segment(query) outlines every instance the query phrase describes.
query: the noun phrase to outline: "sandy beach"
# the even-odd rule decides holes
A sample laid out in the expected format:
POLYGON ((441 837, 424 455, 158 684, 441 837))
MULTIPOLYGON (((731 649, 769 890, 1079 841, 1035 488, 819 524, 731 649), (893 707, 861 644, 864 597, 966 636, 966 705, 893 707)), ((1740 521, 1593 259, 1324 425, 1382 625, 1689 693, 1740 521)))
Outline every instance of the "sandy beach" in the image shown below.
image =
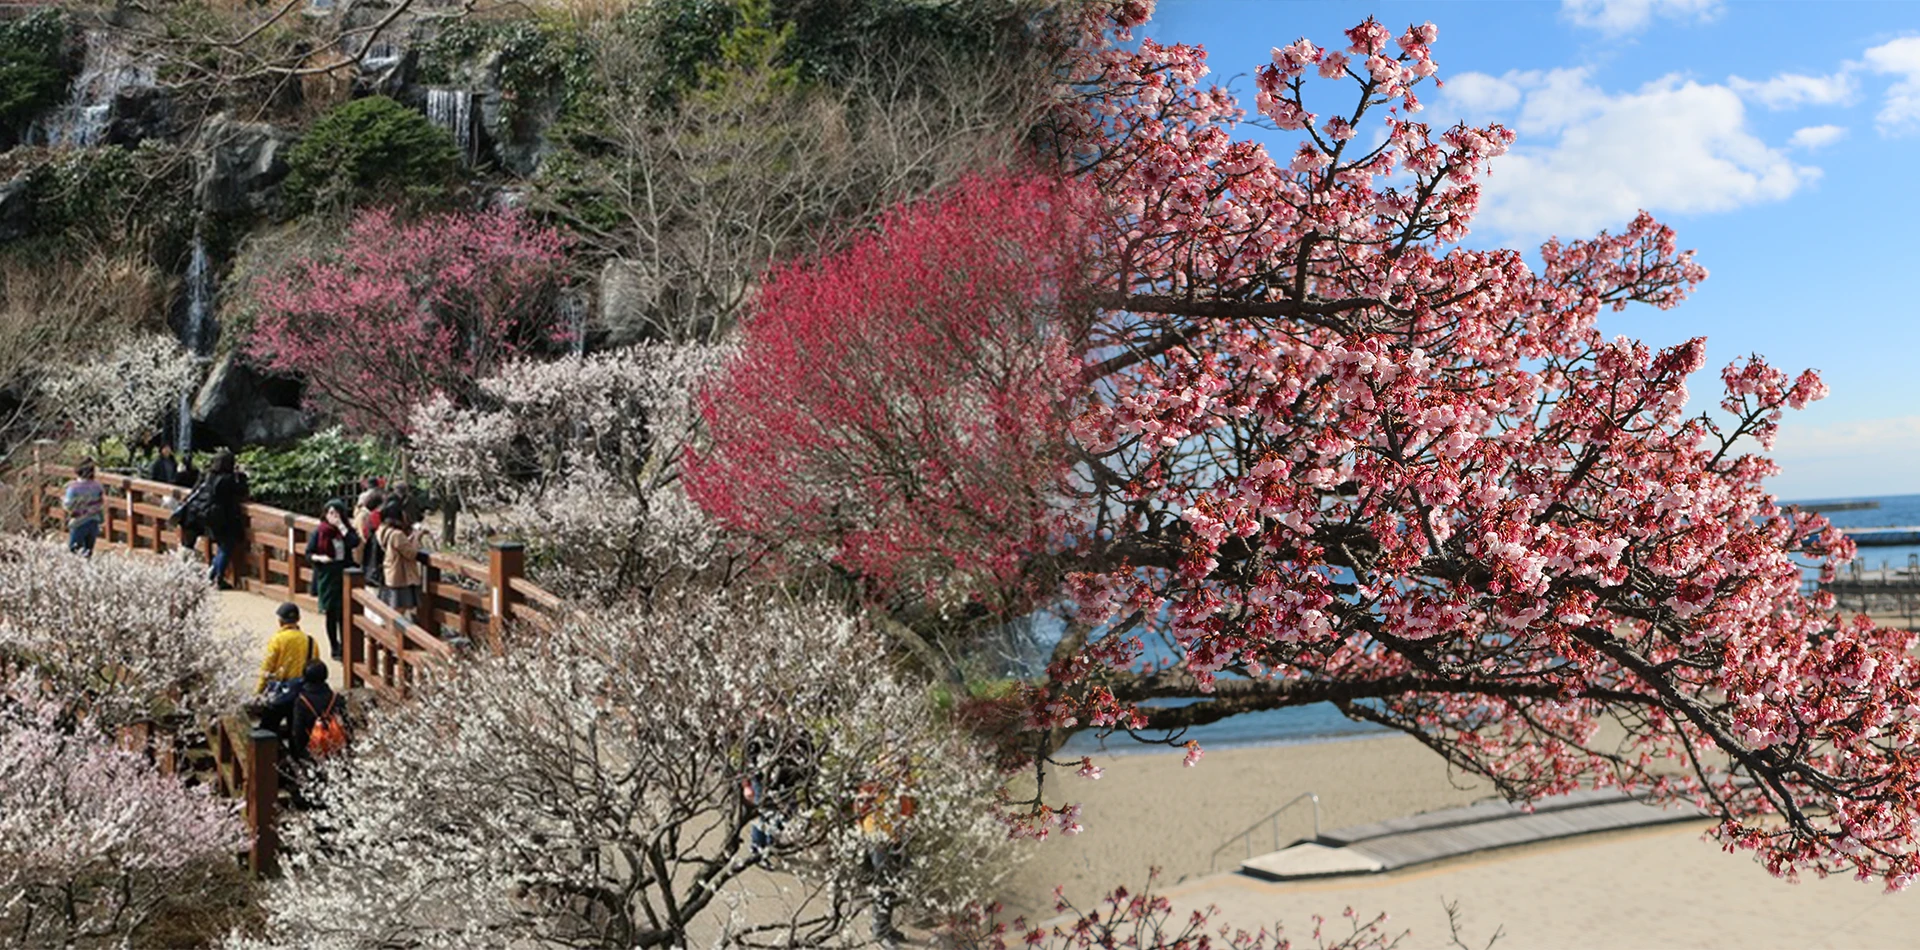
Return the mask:
MULTIPOLYGON (((1450 945, 1444 901, 1457 901, 1468 945, 1479 948, 1499 929, 1499 948, 1853 948, 1868 950, 1920 947, 1920 893, 1885 894, 1878 883, 1810 878, 1796 885, 1773 878, 1747 855, 1728 854, 1702 835, 1706 822, 1608 834, 1493 852, 1389 874, 1289 884, 1267 883, 1232 873, 1245 851, 1237 842, 1219 856, 1217 872, 1209 872, 1210 855, 1239 832, 1301 792, 1317 792, 1326 829, 1466 804, 1490 794, 1485 783, 1449 772, 1444 762, 1409 737, 1394 737, 1210 751, 1196 768, 1183 768, 1179 753, 1097 756, 1106 774, 1095 782, 1065 774, 1049 780, 1052 799, 1083 802, 1085 833, 1042 843, 1003 892, 1009 909, 1047 918, 1054 885, 1083 907, 1116 884, 1138 887, 1152 866, 1163 867, 1162 888, 1181 909, 1218 906, 1218 920, 1251 930, 1279 923, 1296 939, 1311 935, 1313 914, 1335 918, 1349 905, 1365 915, 1387 911, 1394 931, 1411 930, 1402 948, 1436 948, 1450 945)), ((1281 843, 1312 834, 1312 815, 1304 802, 1281 817, 1281 843)), ((1255 833, 1255 853, 1271 849, 1271 831, 1255 833)))

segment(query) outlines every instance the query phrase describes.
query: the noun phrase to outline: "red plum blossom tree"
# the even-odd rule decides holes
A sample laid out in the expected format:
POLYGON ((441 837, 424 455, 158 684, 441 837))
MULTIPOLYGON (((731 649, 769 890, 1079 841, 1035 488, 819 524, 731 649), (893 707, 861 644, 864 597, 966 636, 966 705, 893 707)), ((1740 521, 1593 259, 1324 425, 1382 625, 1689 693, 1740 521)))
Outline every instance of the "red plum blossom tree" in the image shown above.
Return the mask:
POLYGON ((739 352, 700 397, 708 447, 689 463, 686 479, 690 495, 730 529, 796 549, 825 546, 839 564, 881 592, 921 586, 936 597, 993 588, 1016 580, 1046 541, 1050 501, 1069 462, 1065 437, 1084 309, 1071 296, 1085 285, 1082 234, 1069 191, 1041 179, 971 178, 936 200, 900 207, 845 250, 772 273, 744 324, 739 352))
MULTIPOLYGON (((968 281, 987 268, 1022 277, 1032 295, 1091 303, 1085 331, 1042 333, 1017 292, 997 308, 947 296, 937 273, 904 281, 886 255, 831 257, 775 279, 749 319, 743 356, 711 403, 714 471, 743 472, 752 418, 767 437, 755 511, 718 489, 695 495, 725 522, 753 530, 777 522, 831 545, 845 567, 885 582, 916 582, 900 572, 987 562, 968 580, 1055 569, 1073 618, 1045 678, 1003 712, 1036 762, 1073 730, 1125 731, 1177 743, 1183 729, 1250 711, 1321 702, 1410 734, 1518 800, 1603 784, 1706 806, 1725 847, 1755 851, 1775 874, 1847 872, 1902 888, 1920 868, 1920 689, 1912 634, 1834 615, 1830 599, 1802 594, 1803 562, 1828 577, 1852 546, 1762 488, 1778 419, 1826 392, 1814 373, 1791 377, 1753 356, 1724 369, 1717 411, 1690 414, 1688 381, 1705 363, 1703 339, 1660 349, 1600 332, 1599 315, 1637 303, 1673 308, 1706 276, 1670 230, 1643 213, 1618 232, 1542 245, 1535 264, 1518 250, 1462 247, 1488 169, 1514 139, 1500 124, 1436 129, 1416 120, 1419 84, 1436 73, 1431 23, 1394 33, 1370 18, 1329 49, 1301 40, 1277 49, 1256 75, 1254 109, 1291 140, 1280 150, 1233 135, 1244 113, 1228 92, 1205 84, 1204 50, 1129 38, 1149 5, 1112 5, 1068 77, 1077 97, 1059 114, 1061 185, 1002 181, 889 219, 934 233, 995 235, 1066 188, 1083 208, 1084 287, 1055 287, 1022 272, 1027 251, 969 258, 968 281), (923 466, 979 440, 927 443, 924 392, 971 386, 977 341, 1041 341, 1001 360, 1033 369, 1021 383, 987 388, 975 415, 953 402, 946 418, 998 421, 1000 400, 1025 395, 1063 410, 1013 412, 1023 444, 1066 446, 1070 466, 1013 469, 1023 526, 1037 501, 1052 505, 1045 527, 998 535, 1003 508, 939 486, 923 466), (785 419, 808 389, 857 393, 870 410, 839 429, 785 419), (876 327, 924 307, 946 332, 919 343, 914 323, 897 343, 914 372, 878 372, 876 327), (754 334, 790 322, 821 342, 804 371, 754 334), (966 209, 995 200, 1010 210, 992 220, 966 209), (945 530, 979 512, 982 535, 945 530)), ((1029 819, 1040 833, 1063 818, 1036 796, 1029 819)))

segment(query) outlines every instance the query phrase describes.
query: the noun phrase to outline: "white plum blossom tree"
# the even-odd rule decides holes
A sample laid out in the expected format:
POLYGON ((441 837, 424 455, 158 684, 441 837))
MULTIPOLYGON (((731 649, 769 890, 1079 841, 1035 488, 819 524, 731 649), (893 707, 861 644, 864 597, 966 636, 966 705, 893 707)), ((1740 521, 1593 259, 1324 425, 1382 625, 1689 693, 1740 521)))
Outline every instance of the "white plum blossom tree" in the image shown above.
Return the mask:
POLYGON ((536 578, 552 589, 575 594, 637 594, 644 598, 669 583, 722 565, 718 537, 709 520, 687 498, 680 484, 681 460, 698 428, 690 397, 698 381, 725 356, 714 347, 649 344, 552 362, 522 360, 479 382, 482 405, 466 408, 441 395, 416 408, 412 418, 413 464, 437 486, 454 495, 471 515, 472 537, 500 534, 528 542, 536 578))
POLYGON ((58 543, 0 535, 0 665, 37 676, 58 700, 105 729, 147 719, 174 717, 194 722, 235 709, 247 665, 236 641, 217 633, 210 587, 200 571, 176 561, 119 554, 103 548, 92 560, 73 557, 58 543))
POLYGON ((131 441, 146 435, 157 419, 170 409, 194 380, 196 368, 192 355, 173 338, 156 332, 130 336, 112 350, 87 361, 45 373, 38 386, 38 396, 46 417, 65 427, 73 438, 92 445, 110 437, 131 441))
POLYGON ((506 656, 465 659, 413 701, 378 714, 319 792, 326 809, 294 819, 285 830, 288 874, 268 897, 267 945, 310 948, 391 946, 798 947, 859 942, 862 912, 880 899, 927 920, 978 899, 1008 865, 1006 829, 988 808, 996 772, 935 712, 928 689, 895 673, 875 633, 837 608, 732 597, 689 597, 645 612, 603 612, 547 636, 512 644, 506 656), (872 853, 895 845, 884 879, 873 874, 872 853), (755 824, 771 839, 758 849, 751 842, 755 824))

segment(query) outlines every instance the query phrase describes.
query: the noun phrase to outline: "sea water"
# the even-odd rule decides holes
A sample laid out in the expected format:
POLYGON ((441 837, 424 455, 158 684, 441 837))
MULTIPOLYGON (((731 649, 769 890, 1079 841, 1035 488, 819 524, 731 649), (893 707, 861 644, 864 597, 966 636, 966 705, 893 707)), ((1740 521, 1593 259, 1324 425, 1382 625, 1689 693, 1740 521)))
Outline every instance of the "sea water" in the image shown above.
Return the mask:
MULTIPOLYGON (((1329 702, 1243 714, 1194 728, 1177 737, 1180 743, 1192 738, 1208 749, 1331 741, 1383 734, 1390 730, 1372 723, 1350 720, 1329 702)), ((1839 528, 1920 525, 1920 494, 1910 495, 1808 500, 1798 504, 1879 501, 1879 508, 1828 512, 1824 515, 1839 528)), ((1105 752, 1115 754, 1169 751, 1169 745, 1139 742, 1122 732, 1103 740, 1090 730, 1074 734, 1057 755, 1066 758, 1105 752)), ((1860 547, 1857 555, 1864 569, 1879 569, 1884 563, 1899 569, 1907 564, 1909 555, 1920 555, 1920 545, 1860 547)))

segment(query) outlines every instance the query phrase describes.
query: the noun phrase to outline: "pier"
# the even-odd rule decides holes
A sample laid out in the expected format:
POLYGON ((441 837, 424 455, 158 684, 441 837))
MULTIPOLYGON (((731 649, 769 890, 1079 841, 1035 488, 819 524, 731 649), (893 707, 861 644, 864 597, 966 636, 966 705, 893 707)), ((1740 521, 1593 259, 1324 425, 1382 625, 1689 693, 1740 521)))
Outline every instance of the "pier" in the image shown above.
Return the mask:
POLYGON ((1809 584, 1834 595, 1838 606, 1843 610, 1884 615, 1897 615, 1905 619, 1905 625, 1911 630, 1920 614, 1920 554, 1908 554, 1904 566, 1895 566, 1886 559, 1881 559, 1878 567, 1869 567, 1864 558, 1858 558, 1841 568, 1832 582, 1815 585, 1809 584))

